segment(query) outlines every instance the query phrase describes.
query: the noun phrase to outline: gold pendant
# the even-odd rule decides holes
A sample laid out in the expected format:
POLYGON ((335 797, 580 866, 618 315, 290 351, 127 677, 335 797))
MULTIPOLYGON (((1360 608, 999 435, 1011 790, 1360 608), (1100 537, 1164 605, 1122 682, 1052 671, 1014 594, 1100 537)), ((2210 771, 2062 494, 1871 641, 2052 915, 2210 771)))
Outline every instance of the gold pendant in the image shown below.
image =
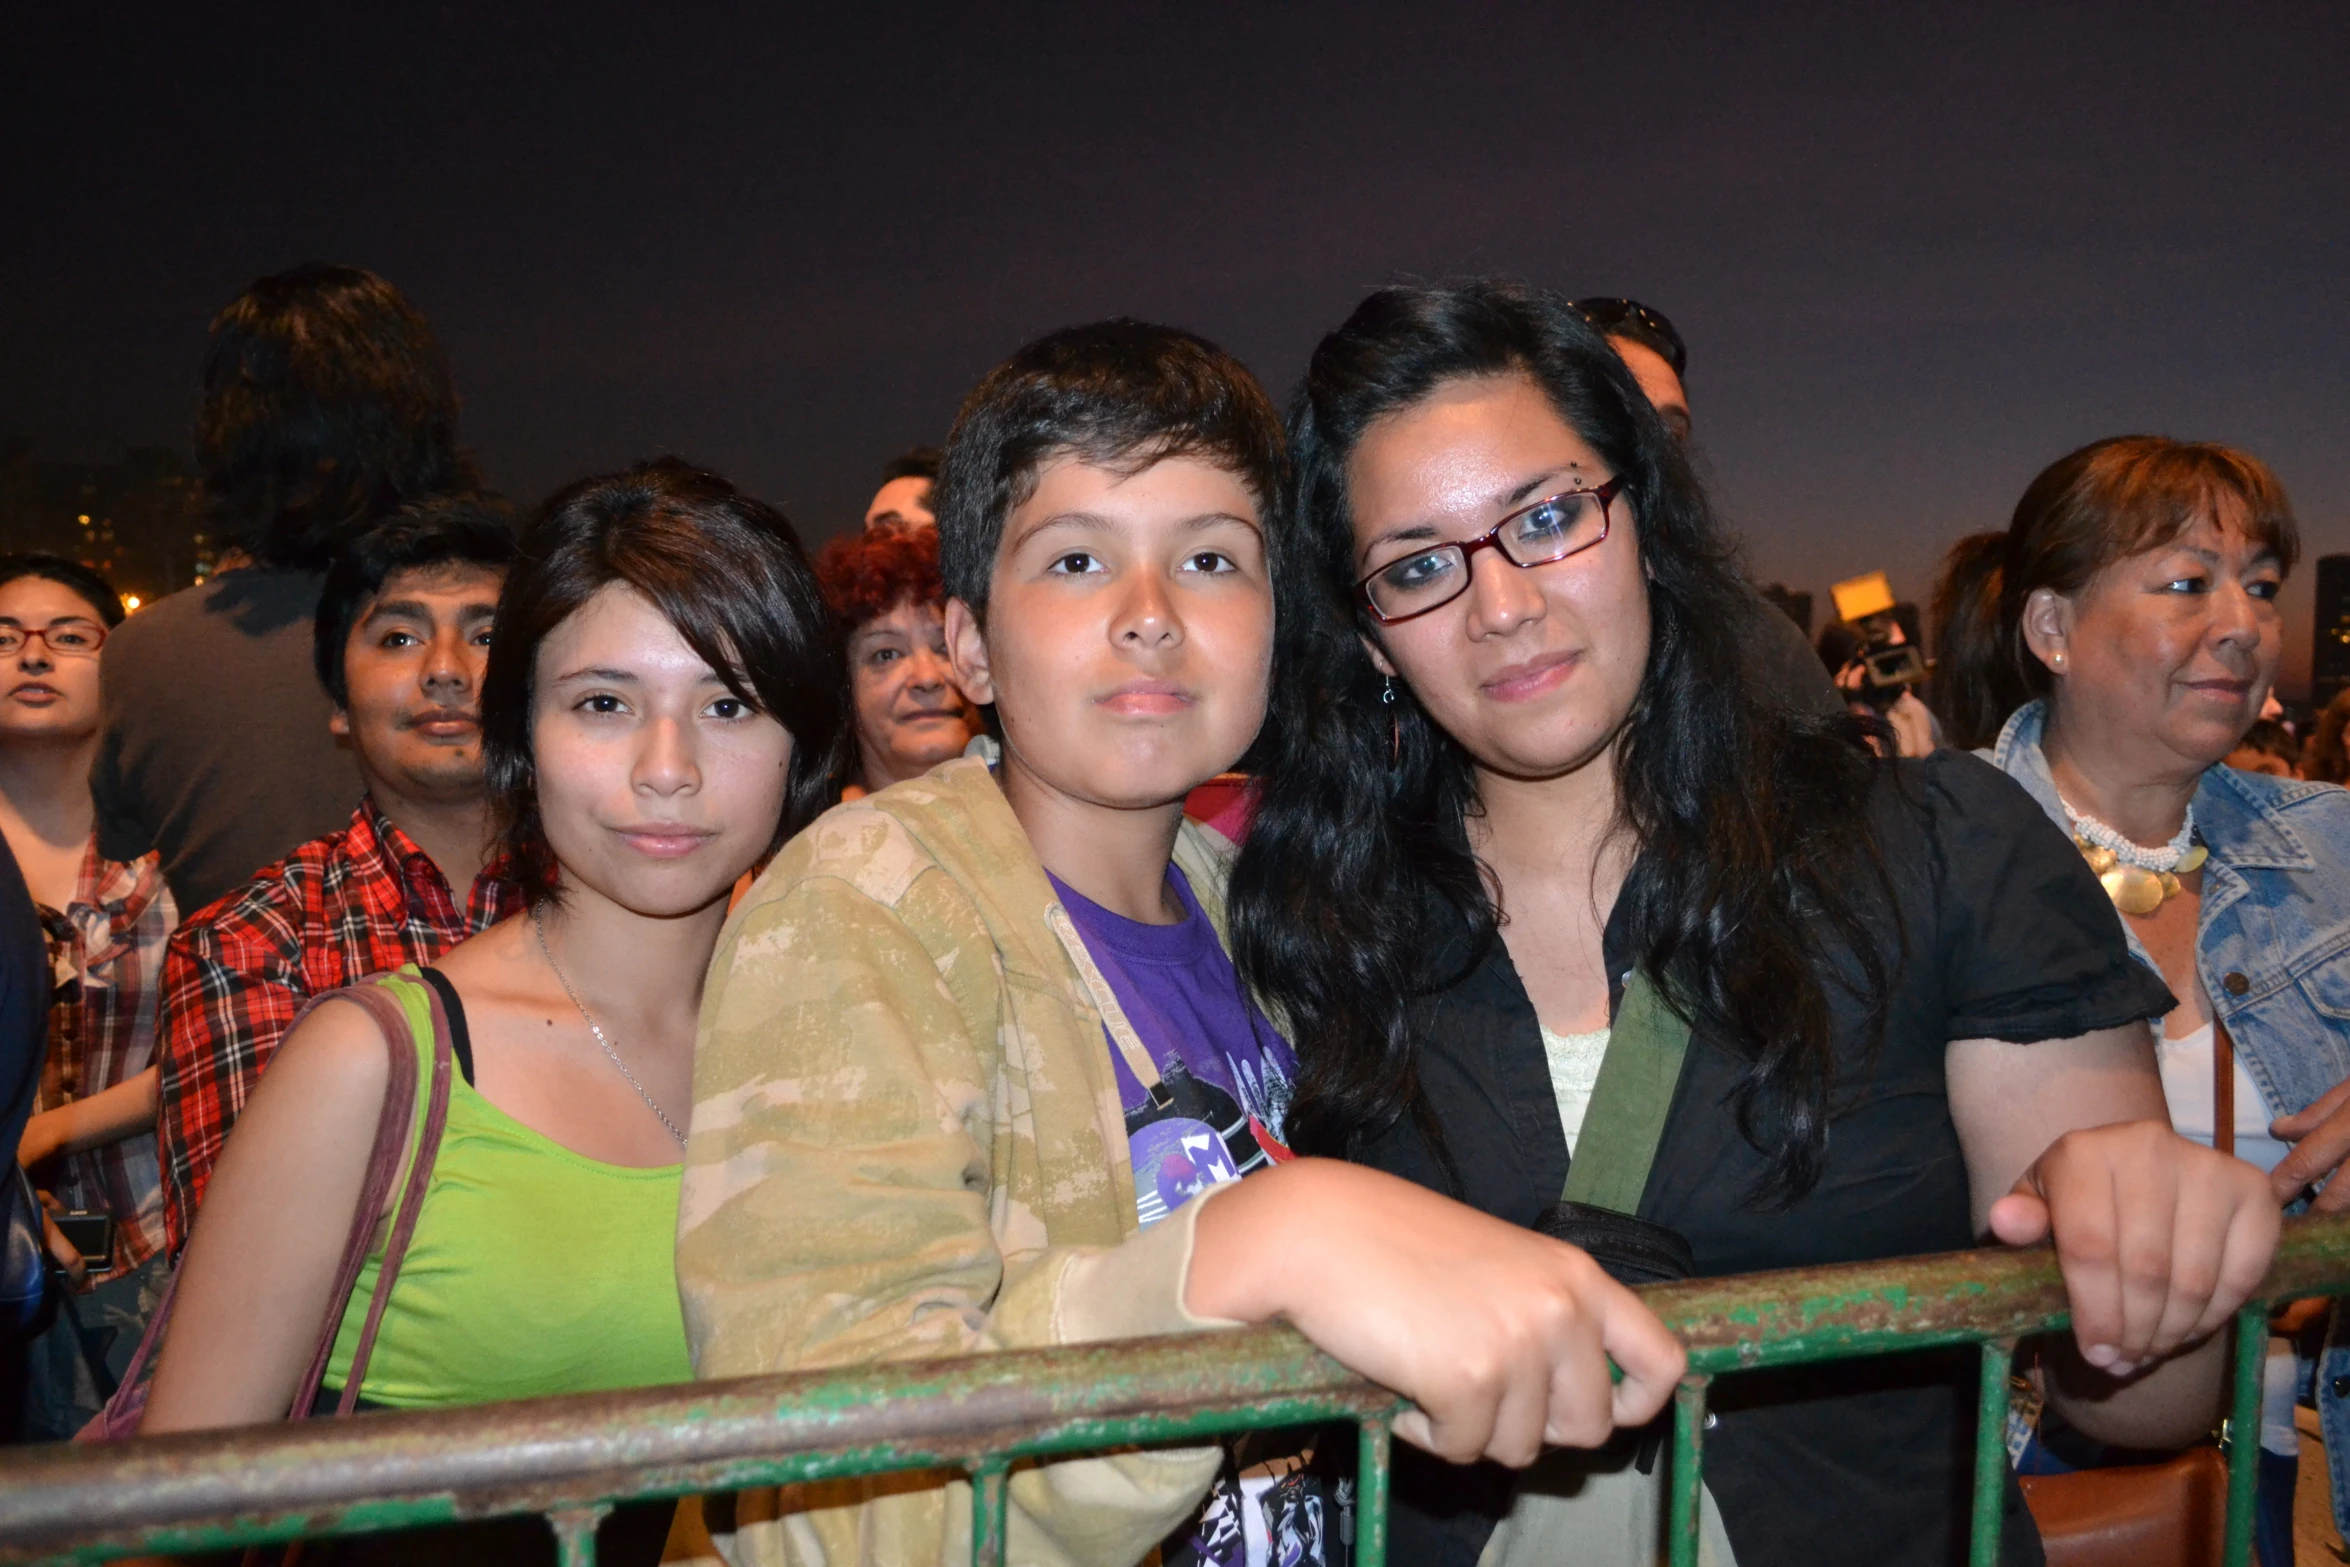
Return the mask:
POLYGON ((2091 870, 2101 876, 2114 867, 2118 858, 2111 849, 2091 844, 2084 840, 2075 839, 2091 870))
POLYGON ((2193 873, 2204 864, 2208 856, 2206 846, 2202 844, 2193 844, 2182 856, 2174 870, 2177 875, 2182 876, 2193 873))
POLYGON ((2103 873, 2099 879, 2115 906, 2127 915, 2151 914, 2167 900, 2162 876, 2138 866, 2116 865, 2103 873))

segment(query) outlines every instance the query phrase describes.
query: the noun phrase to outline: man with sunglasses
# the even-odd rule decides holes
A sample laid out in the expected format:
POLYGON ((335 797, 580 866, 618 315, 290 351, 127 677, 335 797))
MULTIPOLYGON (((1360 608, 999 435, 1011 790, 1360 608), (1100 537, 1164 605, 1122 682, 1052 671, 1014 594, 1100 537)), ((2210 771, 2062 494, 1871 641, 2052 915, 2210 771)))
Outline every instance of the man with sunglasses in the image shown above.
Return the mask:
MULTIPOLYGON (((1638 301, 1620 297, 1591 297, 1573 301, 1574 307, 1607 339, 1671 432, 1685 447, 1692 442, 1693 421, 1685 384, 1688 351, 1680 334, 1667 317, 1638 301)), ((1797 707, 1828 715, 1843 714, 1846 705, 1806 638, 1805 630, 1757 592, 1745 638, 1751 663, 1767 686, 1797 707)))

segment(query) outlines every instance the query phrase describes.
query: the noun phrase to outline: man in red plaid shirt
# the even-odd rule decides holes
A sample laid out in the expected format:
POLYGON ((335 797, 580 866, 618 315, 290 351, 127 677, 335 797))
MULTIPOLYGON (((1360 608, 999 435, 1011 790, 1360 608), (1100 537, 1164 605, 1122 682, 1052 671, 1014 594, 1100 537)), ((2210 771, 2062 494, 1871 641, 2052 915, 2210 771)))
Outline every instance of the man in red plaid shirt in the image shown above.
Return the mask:
POLYGON ((515 548, 502 511, 454 500, 401 514, 357 541, 330 569, 316 615, 317 672, 334 702, 333 732, 348 737, 368 792, 347 829, 313 840, 188 921, 172 937, 165 960, 159 1126, 168 1246, 174 1259, 186 1243, 216 1159, 254 1084, 300 1012, 313 997, 377 972, 434 960, 455 944, 520 909, 519 897, 487 859, 489 834, 479 741, 478 698, 498 591, 515 548))

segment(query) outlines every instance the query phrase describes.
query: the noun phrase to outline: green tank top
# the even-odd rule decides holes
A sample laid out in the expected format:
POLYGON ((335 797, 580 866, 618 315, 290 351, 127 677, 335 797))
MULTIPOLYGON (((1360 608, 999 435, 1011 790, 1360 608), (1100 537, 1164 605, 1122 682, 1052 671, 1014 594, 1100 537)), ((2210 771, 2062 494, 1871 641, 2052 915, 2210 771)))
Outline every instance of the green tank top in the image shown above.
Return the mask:
MULTIPOLYGON (((690 1381, 692 1376, 673 1267, 682 1164, 642 1170, 579 1156, 495 1108, 459 1074, 453 1078, 446 1126, 413 1235, 378 1332, 360 1395, 368 1402, 396 1408, 428 1408, 690 1381)), ((373 980, 392 992, 409 1016, 421 1056, 410 1159, 423 1121, 433 1059, 429 982, 411 965, 373 980)), ((341 1390, 376 1287, 383 1256, 380 1240, 349 1297, 323 1386, 341 1390)), ((465 1040, 463 1016, 450 989, 443 998, 455 1039, 465 1040)))

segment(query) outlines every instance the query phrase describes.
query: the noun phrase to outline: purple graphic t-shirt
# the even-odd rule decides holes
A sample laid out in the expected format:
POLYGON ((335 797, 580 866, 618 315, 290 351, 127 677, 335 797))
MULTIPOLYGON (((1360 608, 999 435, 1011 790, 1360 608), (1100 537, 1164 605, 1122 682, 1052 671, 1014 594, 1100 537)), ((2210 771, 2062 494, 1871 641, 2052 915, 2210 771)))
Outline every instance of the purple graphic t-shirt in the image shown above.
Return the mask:
POLYGON ((1284 1130, 1298 1064, 1290 1046, 1246 997, 1235 970, 1180 869, 1169 866, 1169 885, 1185 911, 1176 925, 1145 925, 1104 909, 1054 877, 1053 886, 1160 1075, 1169 1105, 1160 1106, 1109 1040, 1131 1146, 1140 1224, 1148 1227, 1208 1187, 1290 1158, 1284 1130))
MULTIPOLYGON (((1148 1227, 1209 1187, 1291 1158, 1285 1130, 1298 1065, 1291 1046, 1247 999, 1236 972, 1180 869, 1169 866, 1169 884, 1185 913, 1176 925, 1145 925, 1103 909, 1054 876, 1053 886, 1157 1071, 1166 1103, 1156 1102, 1104 1028, 1130 1140, 1140 1225, 1148 1227)), ((1198 1518, 1162 1545, 1161 1559, 1171 1567, 1342 1567, 1351 1560, 1352 1484, 1309 1472, 1294 1458, 1242 1474, 1229 1457, 1198 1518)))

